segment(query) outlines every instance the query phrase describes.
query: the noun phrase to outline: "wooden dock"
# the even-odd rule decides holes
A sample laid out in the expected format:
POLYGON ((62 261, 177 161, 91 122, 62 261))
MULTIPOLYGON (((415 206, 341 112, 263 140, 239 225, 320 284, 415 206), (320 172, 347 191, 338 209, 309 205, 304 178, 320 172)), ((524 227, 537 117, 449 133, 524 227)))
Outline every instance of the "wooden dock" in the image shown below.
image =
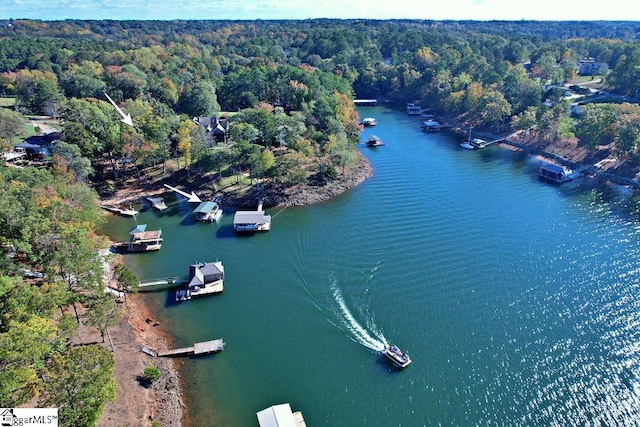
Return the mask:
POLYGON ((223 338, 215 340, 207 341, 193 344, 194 346, 168 350, 156 351, 157 357, 166 357, 189 356, 191 355, 196 356, 209 354, 222 351, 224 346, 223 338))
POLYGON ((473 145, 475 145, 476 149, 481 149, 499 143, 505 142, 505 138, 501 138, 493 140, 480 142, 478 143, 474 143, 472 142, 473 145))

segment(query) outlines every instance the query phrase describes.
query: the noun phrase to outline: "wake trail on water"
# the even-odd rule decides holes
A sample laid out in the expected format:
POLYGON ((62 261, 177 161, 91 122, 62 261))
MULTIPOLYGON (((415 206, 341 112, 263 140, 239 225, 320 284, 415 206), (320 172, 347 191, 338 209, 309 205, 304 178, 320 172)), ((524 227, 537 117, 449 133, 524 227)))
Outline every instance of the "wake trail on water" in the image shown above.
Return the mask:
POLYGON ((375 351, 383 351, 387 343, 386 339, 371 317, 366 319, 367 327, 362 326, 356 319, 347 305, 340 289, 335 281, 331 285, 333 296, 338 305, 340 312, 341 329, 345 329, 351 334, 350 338, 355 342, 375 351))

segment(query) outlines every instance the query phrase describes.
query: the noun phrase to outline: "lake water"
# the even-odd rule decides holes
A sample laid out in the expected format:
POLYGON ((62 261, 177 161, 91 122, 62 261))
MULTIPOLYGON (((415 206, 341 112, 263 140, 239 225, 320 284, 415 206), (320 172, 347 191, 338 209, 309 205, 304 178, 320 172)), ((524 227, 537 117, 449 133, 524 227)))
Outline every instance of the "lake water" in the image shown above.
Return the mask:
POLYGON ((374 166, 374 177, 332 201, 307 207, 267 210, 273 217, 271 232, 240 237, 232 231, 232 212, 226 211, 219 224, 194 223, 190 214, 195 207, 173 193, 166 198, 170 209, 162 214, 146 209, 137 219, 113 218, 105 229, 109 235, 123 241, 134 221, 164 230, 164 246, 158 253, 126 255, 127 261, 141 280, 186 275, 190 263, 221 260, 226 269, 225 293, 177 304, 169 292, 146 293, 146 300, 179 346, 222 337, 227 345, 221 354, 184 360, 182 374, 190 388, 185 392, 192 426, 257 426, 256 412, 275 404, 289 402, 294 410, 301 410, 309 426, 534 425, 627 425, 640 423, 640 225, 637 195, 629 190, 582 178, 555 188, 537 181, 538 162, 531 158, 496 146, 475 152, 462 149, 452 134, 420 132, 419 118, 382 107, 360 108, 360 117, 375 117, 379 125, 364 130, 362 139, 373 132, 387 144, 374 149, 360 148, 374 166), (394 370, 377 353, 384 342, 395 343, 409 354, 414 362, 403 371, 394 370))

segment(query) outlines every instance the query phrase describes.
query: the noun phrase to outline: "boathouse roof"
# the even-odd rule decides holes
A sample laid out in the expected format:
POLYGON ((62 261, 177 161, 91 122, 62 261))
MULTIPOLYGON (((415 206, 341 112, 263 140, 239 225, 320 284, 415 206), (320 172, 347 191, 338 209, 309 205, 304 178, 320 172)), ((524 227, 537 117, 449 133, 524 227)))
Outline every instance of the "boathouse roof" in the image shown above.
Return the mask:
POLYGON ((220 280, 224 279, 224 271, 221 262, 212 262, 206 263, 195 264, 190 266, 189 280, 188 287, 201 286, 220 280))
POLYGON ((293 414, 289 403, 274 405, 257 413, 257 416, 260 427, 300 427, 306 425, 301 413, 299 411, 293 414))
POLYGON ((129 233, 130 241, 159 239, 162 234, 161 230, 152 230, 148 231, 146 230, 147 224, 140 224, 132 227, 129 233))
POLYGON ((193 212, 194 213, 201 213, 206 214, 210 213, 215 209, 218 207, 217 203, 212 201, 208 201, 206 202, 201 202, 193 212))
POLYGON ((236 211, 234 218, 234 224, 261 224, 270 222, 272 216, 268 215, 265 215, 264 211, 236 211))

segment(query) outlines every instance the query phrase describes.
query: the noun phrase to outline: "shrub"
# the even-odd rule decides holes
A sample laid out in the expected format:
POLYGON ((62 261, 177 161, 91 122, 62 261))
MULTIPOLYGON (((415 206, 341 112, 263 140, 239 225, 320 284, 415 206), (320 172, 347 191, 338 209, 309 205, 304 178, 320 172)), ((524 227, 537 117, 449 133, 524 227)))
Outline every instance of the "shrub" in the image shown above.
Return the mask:
POLYGON ((144 369, 143 374, 143 379, 145 383, 149 385, 155 382, 161 378, 162 376, 162 372, 156 366, 150 365, 144 369))

